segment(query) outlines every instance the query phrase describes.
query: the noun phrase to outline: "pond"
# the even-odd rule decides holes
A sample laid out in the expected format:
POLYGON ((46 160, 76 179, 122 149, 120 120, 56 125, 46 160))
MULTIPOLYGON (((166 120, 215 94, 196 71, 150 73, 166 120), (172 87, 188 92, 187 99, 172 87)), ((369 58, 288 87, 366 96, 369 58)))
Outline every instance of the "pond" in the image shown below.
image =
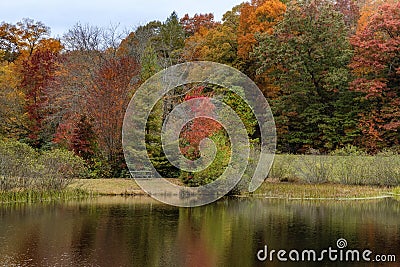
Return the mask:
POLYGON ((374 260, 376 255, 380 255, 387 260, 393 260, 392 255, 396 257, 397 262, 387 262, 381 266, 400 266, 400 202, 391 198, 377 200, 359 201, 312 201, 240 198, 226 198, 206 206, 195 208, 179 208, 166 205, 145 197, 100 197, 83 201, 0 206, 0 266, 203 266, 375 266, 373 262, 352 262, 350 257, 345 261, 346 250, 359 250, 360 259, 364 250, 370 250, 369 259, 374 260), (312 262, 313 254, 307 255, 302 252, 315 249, 318 258, 324 255, 320 262, 312 262), (328 257, 329 248, 337 250, 336 261, 328 257), (277 255, 279 250, 285 250, 287 254, 281 254, 278 260, 277 255), (298 250, 300 262, 295 262, 297 254, 292 250, 298 250), (338 240, 347 244, 338 246, 338 240), (277 252, 269 258, 272 249, 277 252), (339 261, 341 250, 343 259, 339 261), (305 256, 305 261, 301 261, 301 256, 305 256), (268 256, 263 260, 266 251, 268 256), (328 252, 323 254, 325 248, 328 252))

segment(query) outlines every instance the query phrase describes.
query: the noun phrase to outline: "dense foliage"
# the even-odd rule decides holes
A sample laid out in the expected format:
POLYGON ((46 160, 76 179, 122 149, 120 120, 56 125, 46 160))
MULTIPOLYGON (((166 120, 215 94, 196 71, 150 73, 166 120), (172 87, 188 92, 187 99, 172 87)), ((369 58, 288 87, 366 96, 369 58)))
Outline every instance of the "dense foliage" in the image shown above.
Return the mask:
MULTIPOLYGON (((192 60, 208 60, 230 65, 242 71, 255 81, 270 103, 276 120, 278 136, 278 151, 285 153, 304 153, 312 151, 325 154, 344 147, 355 146, 368 153, 377 153, 383 149, 398 146, 400 139, 400 2, 393 0, 383 3, 378 1, 328 0, 252 0, 227 10, 221 22, 215 21, 213 14, 184 15, 181 19, 175 12, 163 22, 152 21, 128 34, 121 34, 116 27, 107 29, 76 23, 59 41, 50 37, 50 29, 41 22, 28 19, 12 24, 3 21, 0 25, 0 137, 19 141, 18 146, 37 151, 52 151, 41 157, 41 164, 57 166, 52 159, 59 157, 70 157, 64 150, 71 151, 85 161, 92 177, 122 177, 128 175, 123 157, 121 139, 122 122, 126 106, 140 84, 160 70, 174 64, 192 60)), ((176 88, 156 105, 147 124, 147 152, 157 169, 166 176, 181 177, 186 183, 201 184, 211 176, 217 176, 215 168, 196 175, 181 173, 168 162, 161 148, 159 134, 165 117, 177 104, 194 97, 213 96, 223 93, 223 89, 199 86, 176 88)), ((218 149, 216 165, 223 166, 227 163, 223 156, 229 153, 227 138, 218 124, 207 124, 199 119, 188 125, 182 133, 181 151, 189 158, 198 158, 198 145, 202 138, 209 137, 217 143, 218 149)), ((257 126, 250 110, 234 94, 224 93, 223 100, 237 112, 243 120, 252 142, 257 145, 257 126)), ((213 112, 212 104, 205 102, 202 111, 213 112)))

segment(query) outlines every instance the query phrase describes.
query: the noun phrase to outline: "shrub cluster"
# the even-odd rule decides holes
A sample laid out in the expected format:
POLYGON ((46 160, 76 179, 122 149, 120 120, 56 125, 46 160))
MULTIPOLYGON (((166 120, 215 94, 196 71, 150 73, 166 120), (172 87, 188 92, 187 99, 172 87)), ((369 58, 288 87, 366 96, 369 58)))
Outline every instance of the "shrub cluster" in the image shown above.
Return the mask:
POLYGON ((274 163, 269 175, 270 178, 275 178, 281 181, 300 180, 309 183, 324 183, 328 182, 346 184, 357 185, 400 186, 400 155, 392 152, 383 152, 376 155, 363 155, 358 152, 355 155, 351 154, 344 155, 340 153, 333 155, 291 155, 287 154, 283 155, 276 155, 274 163))
POLYGON ((81 178, 87 175, 87 169, 84 160, 74 154, 73 152, 62 149, 56 149, 42 152, 38 152, 26 144, 16 141, 0 141, 0 191, 32 189, 30 190, 59 190, 63 189, 75 178, 81 178))

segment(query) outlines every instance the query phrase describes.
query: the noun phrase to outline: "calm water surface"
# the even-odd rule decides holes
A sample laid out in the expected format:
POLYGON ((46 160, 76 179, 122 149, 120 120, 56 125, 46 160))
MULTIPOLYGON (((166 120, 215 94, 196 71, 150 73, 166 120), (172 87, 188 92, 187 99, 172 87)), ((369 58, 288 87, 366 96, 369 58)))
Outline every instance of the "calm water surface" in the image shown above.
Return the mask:
POLYGON ((362 201, 296 201, 261 199, 224 199, 210 205, 198 208, 178 208, 164 205, 147 198, 108 197, 76 202, 5 206, 0 206, 0 266, 204 266, 393 266, 400 266, 400 201, 389 199, 362 201), (324 261, 317 263, 305 262, 301 263, 270 261, 260 262, 255 254, 266 245, 271 249, 299 250, 310 249, 320 251, 329 247, 337 249, 336 241, 340 238, 347 239, 347 249, 371 250, 375 254, 394 254, 397 258, 397 263, 354 263, 324 261))

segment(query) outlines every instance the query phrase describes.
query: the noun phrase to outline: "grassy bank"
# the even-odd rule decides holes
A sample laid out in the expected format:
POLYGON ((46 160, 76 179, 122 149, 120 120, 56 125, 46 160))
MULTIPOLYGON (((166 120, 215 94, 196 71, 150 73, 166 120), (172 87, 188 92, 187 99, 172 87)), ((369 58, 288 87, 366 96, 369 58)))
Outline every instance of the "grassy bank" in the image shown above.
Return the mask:
MULTIPOLYGON (((371 198, 384 196, 388 196, 395 191, 394 190, 386 187, 370 186, 348 185, 334 184, 329 183, 325 184, 315 184, 293 183, 274 181, 267 179, 257 191, 252 194, 243 194, 243 196, 256 196, 280 198, 299 198, 303 199, 310 198, 327 198, 331 199, 354 198, 371 198)), ((71 189, 81 189, 88 192, 92 192, 99 195, 146 195, 135 182, 134 179, 82 179, 74 181, 69 187, 71 189)))
POLYGON ((61 201, 65 201, 75 199, 84 199, 92 197, 96 195, 95 193, 87 191, 77 188, 70 188, 63 190, 32 190, 10 191, 0 191, 0 204, 17 203, 33 203, 40 202, 61 201))
POLYGON ((95 194, 102 195, 147 195, 137 184, 134 179, 128 179, 116 178, 114 179, 77 179, 72 182, 68 187, 69 189, 74 190, 78 189, 95 194))
POLYGON ((386 196, 390 196, 393 192, 392 188, 372 186, 353 185, 331 184, 307 184, 295 183, 273 182, 264 182, 261 187, 252 194, 254 196, 259 196, 275 198, 288 198, 311 199, 315 198, 332 199, 352 199, 373 198, 386 196))
MULTIPOLYGON (((294 182, 281 182, 276 179, 267 179, 253 194, 246 193, 241 196, 249 197, 285 198, 288 199, 333 199, 337 200, 342 199, 354 199, 375 198, 389 196, 400 196, 400 187, 393 188, 376 186, 354 185, 348 185, 328 183, 322 184, 309 184, 294 182)), ((18 191, 4 191, 0 192, 0 203, 26 203, 56 201, 63 201, 75 199, 83 199, 100 196, 148 196, 136 183, 134 179, 121 179, 76 179, 64 190, 36 191, 32 190, 18 191)), ((180 183, 177 180, 172 182, 180 183)))

